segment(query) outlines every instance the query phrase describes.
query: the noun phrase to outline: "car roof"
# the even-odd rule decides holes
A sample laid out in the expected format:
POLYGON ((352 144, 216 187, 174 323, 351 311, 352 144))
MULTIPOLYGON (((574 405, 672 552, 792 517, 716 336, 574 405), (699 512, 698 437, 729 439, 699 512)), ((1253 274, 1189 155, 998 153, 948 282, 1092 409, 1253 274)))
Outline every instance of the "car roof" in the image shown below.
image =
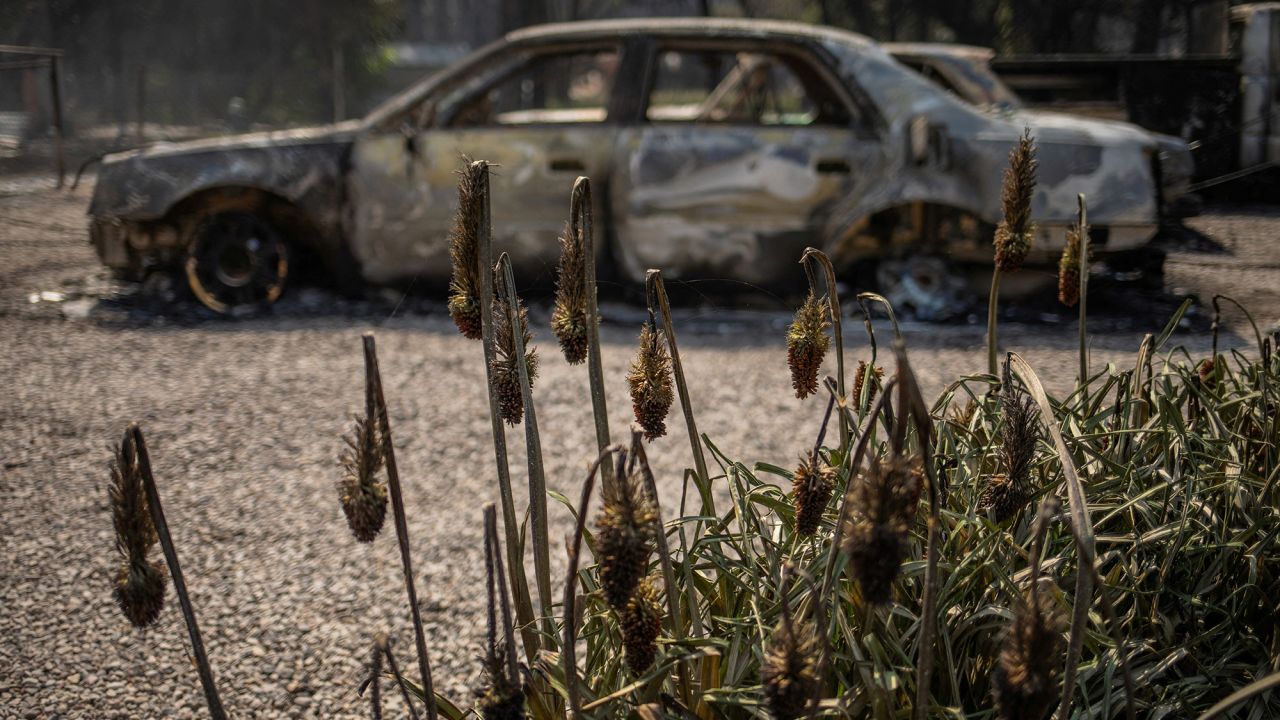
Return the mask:
POLYGON ((893 42, 881 44, 882 49, 894 56, 936 57, 952 57, 970 60, 989 61, 995 56, 995 52, 990 48, 968 45, 944 43, 910 42, 893 42))
POLYGON ((509 32, 504 38, 509 42, 522 42, 555 39, 609 39, 632 34, 690 37, 774 37, 832 41, 860 48, 876 47, 876 43, 860 34, 826 26, 791 21, 700 17, 671 17, 667 18, 636 18, 582 21, 537 25, 509 32))

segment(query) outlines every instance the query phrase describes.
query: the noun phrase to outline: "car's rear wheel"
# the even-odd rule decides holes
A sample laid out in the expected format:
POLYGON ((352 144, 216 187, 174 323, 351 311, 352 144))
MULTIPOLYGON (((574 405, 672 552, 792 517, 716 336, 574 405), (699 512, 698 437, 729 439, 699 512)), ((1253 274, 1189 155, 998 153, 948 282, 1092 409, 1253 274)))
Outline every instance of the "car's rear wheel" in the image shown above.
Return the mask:
POLYGON ((192 293, 203 305, 219 313, 232 314, 266 308, 280 298, 286 287, 290 269, 288 248, 282 237, 266 220, 255 214, 246 212, 223 212, 207 216, 197 224, 190 240, 184 267, 188 285, 192 293))

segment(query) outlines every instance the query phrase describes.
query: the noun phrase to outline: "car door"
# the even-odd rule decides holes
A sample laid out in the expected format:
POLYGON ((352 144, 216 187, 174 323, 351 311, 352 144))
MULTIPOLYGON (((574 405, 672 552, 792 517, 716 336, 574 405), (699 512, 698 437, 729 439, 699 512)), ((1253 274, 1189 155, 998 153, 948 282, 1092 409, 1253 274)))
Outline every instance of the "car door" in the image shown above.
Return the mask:
POLYGON ((371 133, 355 142, 349 179, 352 247, 367 279, 382 282, 410 277, 439 281, 449 277, 448 233, 456 206, 457 172, 467 157, 491 162, 491 211, 495 252, 509 252, 523 283, 549 279, 559 252, 557 237, 567 220, 571 186, 578 175, 607 178, 616 131, 609 118, 613 82, 618 70, 622 49, 611 42, 516 49, 489 62, 473 76, 456 79, 405 117, 400 129, 371 133))
POLYGON ((638 281, 647 267, 659 267, 672 276, 722 277, 763 284, 785 280, 806 244, 819 244, 820 229, 832 203, 873 181, 881 150, 869 114, 804 45, 755 40, 657 41, 650 55, 649 88, 641 122, 619 131, 619 161, 611 193, 616 255, 625 274, 638 281))

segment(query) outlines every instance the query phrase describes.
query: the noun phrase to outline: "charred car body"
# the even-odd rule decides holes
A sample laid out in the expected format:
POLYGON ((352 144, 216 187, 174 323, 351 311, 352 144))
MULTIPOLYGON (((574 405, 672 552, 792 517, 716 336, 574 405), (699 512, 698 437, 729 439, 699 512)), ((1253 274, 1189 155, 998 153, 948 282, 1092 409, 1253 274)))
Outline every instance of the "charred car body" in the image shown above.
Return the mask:
POLYGON ((874 268, 876 278, 926 315, 945 302, 952 280, 967 263, 989 265, 991 229, 999 219, 1001 178, 1009 149, 1026 126, 1036 137, 1041 168, 1032 211, 1040 232, 1032 260, 1053 261, 1075 216, 1077 192, 1088 196, 1096 248, 1102 253, 1139 250, 1156 232, 1168 183, 1162 173, 1161 140, 1133 126, 976 105, 941 88, 860 35, 821 27, 770 21, 673 19, 584 22, 520 30, 390 100, 363 120, 321 128, 152 147, 105 158, 90 210, 92 242, 106 265, 132 275, 155 269, 180 269, 197 298, 218 311, 266 303, 279 296, 294 264, 308 259, 345 284, 447 279, 449 272, 447 233, 455 204, 455 174, 462 156, 482 157, 497 166, 492 182, 494 240, 526 272, 544 273, 554 262, 573 178, 588 174, 597 185, 598 246, 623 279, 641 282, 647 267, 660 267, 672 277, 717 277, 770 285, 797 285, 796 259, 807 244, 823 247, 843 269, 874 268))

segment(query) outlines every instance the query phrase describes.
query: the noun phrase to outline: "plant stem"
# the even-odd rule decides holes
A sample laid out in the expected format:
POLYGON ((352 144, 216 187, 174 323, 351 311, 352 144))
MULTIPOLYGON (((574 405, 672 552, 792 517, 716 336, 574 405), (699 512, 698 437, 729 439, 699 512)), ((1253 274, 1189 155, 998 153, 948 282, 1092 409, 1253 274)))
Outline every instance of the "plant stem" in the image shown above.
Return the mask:
POLYGON ((582 488, 574 534, 568 549, 568 560, 563 605, 563 641, 562 655, 565 684, 569 701, 568 718, 577 718, 581 716, 581 699, 578 687, 578 677, 576 665, 576 636, 577 628, 576 595, 577 578, 581 546, 589 509, 589 504, 596 473, 617 448, 606 447, 598 456, 592 465, 582 488))
POLYGON ((539 615, 542 620, 544 633, 554 646, 555 635, 551 617, 553 602, 551 593, 549 547, 545 474, 539 433, 524 342, 524 329, 520 315, 520 302, 517 294, 509 256, 504 252, 500 256, 497 264, 503 279, 501 290, 507 307, 508 319, 512 328, 513 345, 524 407, 524 421, 529 479, 530 509, 533 528, 533 543, 536 583, 539 599, 539 615))
POLYGON ((1078 197, 1078 224, 1080 236, 1080 244, 1079 297, 1078 301, 1079 309, 1079 361, 1080 365, 1078 387, 1083 388, 1088 384, 1089 376, 1089 367, 1087 337, 1087 288, 1089 276, 1090 241, 1087 220, 1087 208, 1085 196, 1082 192, 1078 197))
POLYGON ((926 547, 925 589, 921 617, 920 642, 918 651, 916 696, 913 706, 913 719, 922 720, 926 717, 934 655, 934 638, 937 622, 938 567, 941 524, 940 509, 945 496, 945 487, 935 474, 932 456, 932 419, 907 357, 905 343, 899 337, 894 343, 902 392, 899 413, 901 423, 913 422, 916 428, 922 463, 928 483, 930 511, 926 547))
POLYGON ((493 290, 491 220, 489 169, 487 161, 476 161, 469 164, 464 172, 481 174, 476 183, 482 198, 480 203, 481 215, 476 233, 478 240, 477 263, 479 267, 482 338, 497 475, 512 588, 526 659, 530 665, 534 664, 540 646, 524 571, 519 530, 512 491, 504 426, 499 409, 499 403, 493 380, 493 366, 496 355, 492 317, 493 290))
MULTIPOLYGON (((663 331, 669 347, 673 368, 673 372, 687 428, 696 471, 703 484, 709 482, 706 461, 692 408, 671 315, 668 297, 666 293, 660 269, 648 269, 646 276, 646 284, 650 286, 654 298, 657 302, 663 324, 663 331)), ((708 494, 703 493, 701 514, 708 516, 715 516, 714 499, 708 494)))
POLYGON ((428 720, 436 720, 433 684, 413 572, 406 517, 387 408, 377 359, 375 340, 372 333, 364 333, 363 340, 366 370, 371 380, 377 404, 379 428, 386 455, 385 463, 396 531, 406 589, 414 630, 419 669, 423 686, 428 720))
MULTIPOLYGON (((575 182, 571 198, 571 233, 580 234, 583 244, 587 334, 588 342, 588 371, 598 450, 603 451, 611 442, 600 348, 598 299, 596 275, 596 261, 593 230, 593 215, 591 185, 589 177, 581 176, 575 182)), ((602 471, 603 484, 607 488, 612 480, 613 468, 606 464, 602 471)))
MULTIPOLYGON (((642 430, 634 424, 632 428, 631 452, 640 467, 647 491, 654 506, 655 512, 654 527, 660 567, 662 572, 668 609, 668 629, 672 638, 678 641, 685 639, 683 619, 680 607, 674 570, 656 483, 642 440, 642 430)), ((677 667, 681 688, 681 693, 686 704, 690 703, 692 695, 686 664, 681 662, 677 667)), ((690 583, 688 592, 691 604, 690 612, 697 613, 696 596, 690 583)), ((700 635, 700 628, 695 628, 695 633, 700 635)))
POLYGON ((492 560, 497 582, 497 593, 499 597, 506 649, 505 657, 508 680, 513 687, 519 687, 520 679, 517 663, 511 609, 508 597, 506 577, 499 551, 500 543, 496 527, 496 509, 492 503, 487 503, 484 509, 484 526, 487 545, 492 548, 492 560))
MULTIPOLYGON (((410 716, 411 720, 417 720, 418 716, 411 700, 407 687, 395 657, 390 648, 390 642, 386 635, 380 635, 377 641, 379 648, 384 655, 400 690, 403 699, 410 716)), ((429 713, 434 714, 434 696, 427 695, 429 713)))
MULTIPOLYGON (((813 247, 807 247, 802 256, 801 263, 815 262, 821 266, 824 272, 824 280, 829 309, 833 325, 833 337, 836 351, 837 371, 837 388, 840 396, 844 397, 846 393, 843 346, 842 319, 842 309, 839 300, 834 269, 830 260, 824 252, 813 247)), ((849 441, 849 428, 841 421, 840 426, 841 448, 846 448, 849 441)), ((815 290, 812 286, 812 275, 810 275, 811 283, 811 290, 815 290)))
POLYGON ((992 283, 989 298, 988 308, 987 339, 988 374, 998 377, 997 348, 997 325, 998 301, 1000 277, 1000 271, 998 267, 993 267, 992 276, 992 283))
POLYGON ((131 446, 137 454, 138 465, 147 497, 151 518, 163 551, 189 635, 207 705, 213 720, 225 720, 227 716, 220 699, 209 660, 204 646, 193 607, 189 597, 182 571, 163 511, 158 491, 149 461, 149 455, 140 426, 136 423, 131 423, 126 432, 124 443, 126 450, 131 446))

